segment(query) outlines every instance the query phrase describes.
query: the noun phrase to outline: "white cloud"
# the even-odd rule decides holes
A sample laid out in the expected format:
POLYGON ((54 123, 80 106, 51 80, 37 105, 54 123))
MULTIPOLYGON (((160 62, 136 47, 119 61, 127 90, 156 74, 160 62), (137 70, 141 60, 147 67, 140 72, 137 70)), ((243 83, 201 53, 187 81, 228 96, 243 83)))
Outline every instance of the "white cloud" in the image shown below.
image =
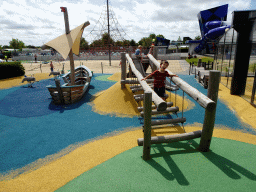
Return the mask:
MULTIPOLYGON (((106 4, 106 0, 55 0, 3 0, 1 5, 0 20, 0 32, 1 34, 0 45, 8 45, 11 38, 17 38, 23 41, 26 45, 31 44, 39 46, 60 35, 65 32, 65 27, 63 14, 60 9, 61 6, 67 7, 69 16, 70 30, 88 20, 92 24, 86 28, 83 36, 85 37, 93 28, 101 28, 96 25, 101 16, 106 16, 105 10, 106 4)), ((169 0, 109 0, 111 7, 114 12, 119 24, 119 31, 125 30, 123 35, 127 34, 126 39, 131 38, 138 42, 142 37, 146 37, 151 33, 162 34, 167 38, 173 40, 177 40, 179 36, 183 37, 188 36, 192 38, 200 34, 198 23, 197 15, 200 11, 225 4, 229 4, 228 21, 231 21, 232 16, 231 13, 236 10, 256 9, 256 7, 250 7, 251 0, 203 0, 191 0, 187 1, 169 0)))

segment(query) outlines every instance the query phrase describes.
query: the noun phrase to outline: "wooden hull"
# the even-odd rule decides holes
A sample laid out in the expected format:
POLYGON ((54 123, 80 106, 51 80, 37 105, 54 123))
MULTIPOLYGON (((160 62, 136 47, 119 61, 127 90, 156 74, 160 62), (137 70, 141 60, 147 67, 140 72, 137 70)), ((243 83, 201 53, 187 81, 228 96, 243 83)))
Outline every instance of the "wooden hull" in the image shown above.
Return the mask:
POLYGON ((88 89, 89 87, 92 76, 92 75, 91 71, 86 67, 84 66, 80 66, 75 69, 75 85, 70 85, 70 73, 65 74, 62 78, 63 78, 66 83, 58 88, 58 86, 56 82, 56 86, 50 86, 52 85, 47 86, 53 101, 56 104, 71 104, 76 102, 80 100, 84 95, 88 89))

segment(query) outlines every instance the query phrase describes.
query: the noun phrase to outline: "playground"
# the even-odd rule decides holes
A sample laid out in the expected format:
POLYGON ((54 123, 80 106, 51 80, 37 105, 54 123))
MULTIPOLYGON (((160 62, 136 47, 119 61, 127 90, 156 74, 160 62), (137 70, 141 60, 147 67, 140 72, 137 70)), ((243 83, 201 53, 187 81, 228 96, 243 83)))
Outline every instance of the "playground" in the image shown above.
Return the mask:
MULTIPOLYGON (((21 79, 17 80, 13 79, 0 82, 1 153, 1 172, 0 191, 153 191, 157 190, 166 191, 172 190, 177 191, 254 191, 256 184, 255 152, 256 138, 255 108, 241 97, 230 95, 230 90, 221 84, 219 85, 218 100, 213 135, 209 152, 201 152, 197 150, 200 143, 200 138, 193 139, 172 143, 152 144, 150 152, 151 160, 143 160, 143 146, 138 146, 137 140, 144 137, 142 129, 144 121, 138 110, 138 103, 134 98, 134 94, 127 84, 121 90, 121 66, 113 63, 113 73, 94 73, 88 93, 79 102, 64 106, 55 106, 45 86, 54 84, 53 78, 49 76, 50 68, 43 73, 36 73, 34 77, 43 76, 37 82, 33 84, 33 88, 28 88, 26 84, 20 84, 21 79)), ((176 135, 203 130, 205 110, 196 101, 186 94, 183 100, 183 93, 180 89, 176 91, 167 91, 168 97, 166 102, 172 102, 181 109, 177 114, 160 114, 151 118, 165 119, 182 117, 182 112, 186 120, 183 125, 179 123, 163 125, 151 130, 151 136, 176 135)), ((173 71, 185 82, 206 96, 208 91, 197 82, 193 75, 188 75, 189 64, 183 60, 176 61, 170 60, 168 70, 173 71)), ((90 70, 95 71, 100 69, 101 61, 96 64, 90 70)))
MULTIPOLYGON (((91 23, 86 22, 70 31, 66 7, 60 7, 64 15, 66 33, 45 44, 57 50, 65 61, 69 56, 70 66, 66 66, 67 62, 43 63, 23 63, 26 76, 0 80, 0 191, 114 191, 243 191, 255 191, 256 183, 255 151, 256 147, 256 117, 255 108, 237 93, 242 91, 243 82, 247 77, 246 71, 239 75, 239 68, 234 71, 231 90, 221 83, 222 72, 214 70, 213 64, 198 62, 191 71, 192 64, 184 60, 161 60, 160 45, 151 45, 148 55, 134 54, 129 50, 120 54, 120 59, 108 66, 107 61, 101 60, 95 61, 74 59, 73 54, 79 55, 80 41, 84 28, 91 23)), ((213 40, 229 30, 230 26, 220 21, 213 21, 214 17, 204 25, 210 29, 200 42, 191 42, 196 52, 200 52, 206 47, 209 38, 213 40)), ((218 7, 210 10, 212 14, 222 13, 218 7)), ((204 12, 200 12, 202 16, 209 15, 209 9, 204 12)), ((227 10, 227 5, 223 5, 224 9, 227 10)))

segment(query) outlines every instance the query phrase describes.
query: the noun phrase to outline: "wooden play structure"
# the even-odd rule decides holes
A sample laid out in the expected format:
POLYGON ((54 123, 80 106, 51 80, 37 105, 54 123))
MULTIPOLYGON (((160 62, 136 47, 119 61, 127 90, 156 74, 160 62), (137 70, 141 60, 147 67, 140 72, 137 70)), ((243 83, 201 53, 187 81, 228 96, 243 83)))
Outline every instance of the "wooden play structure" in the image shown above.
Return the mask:
POLYGON ((60 80, 56 78, 54 78, 55 83, 57 86, 48 85, 47 87, 49 92, 52 97, 53 102, 56 104, 71 104, 76 102, 80 100, 89 88, 92 76, 92 71, 91 73, 90 69, 85 66, 80 66, 76 67, 74 72, 75 76, 75 84, 71 85, 70 81, 71 77, 71 73, 70 72, 62 76, 63 79, 65 83, 66 84, 60 85, 60 80))
MULTIPOLYGON (((173 77, 170 79, 177 87, 183 91, 183 102, 184 100, 184 93, 185 93, 196 101, 199 105, 205 109, 205 116, 204 120, 203 129, 198 131, 193 132, 174 135, 159 136, 151 137, 151 127, 153 126, 171 124, 183 123, 186 122, 186 118, 183 115, 183 108, 182 111, 182 117, 172 119, 152 120, 151 116, 153 115, 165 113, 175 113, 179 111, 179 107, 172 107, 173 102, 166 102, 156 94, 149 83, 151 83, 153 79, 148 79, 145 81, 141 81, 143 75, 139 72, 134 64, 133 59, 129 54, 123 53, 121 55, 121 88, 124 89, 126 84, 133 84, 132 90, 143 90, 144 94, 134 96, 135 100, 137 98, 143 99, 143 107, 138 107, 138 110, 141 111, 141 115, 144 119, 144 127, 143 125, 144 138, 138 138, 138 145, 143 147, 143 160, 150 160, 150 152, 151 144, 164 143, 169 143, 193 139, 201 137, 200 144, 198 150, 203 151, 209 151, 210 144, 212 136, 215 120, 216 107, 218 95, 218 91, 220 78, 220 71, 209 71, 209 84, 208 95, 206 96, 193 87, 188 84, 179 77, 173 77), (128 64, 130 69, 135 76, 135 78, 131 80, 126 79, 127 75, 126 70, 126 61, 128 64), (153 101, 154 105, 151 105, 153 101)), ((153 55, 149 54, 147 56, 149 60, 150 66, 152 67, 152 71, 160 68, 160 64, 153 55)), ((154 47, 154 52, 158 48, 154 47)), ((174 74, 173 73, 167 70, 170 74, 174 74)))
MULTIPOLYGON (((80 42, 84 29, 91 23, 88 21, 82 24, 74 29, 70 31, 69 26, 68 15, 66 7, 60 7, 62 12, 64 13, 64 17, 66 33, 52 40, 45 44, 45 45, 49 46, 53 48, 61 54, 65 60, 69 55, 70 65, 70 72, 62 76, 62 77, 66 84, 60 85, 60 80, 56 78, 56 76, 60 76, 60 72, 52 72, 48 75, 55 75, 55 87, 51 85, 47 86, 49 92, 52 97, 53 103, 58 104, 71 104, 80 100, 85 94, 89 87, 92 77, 92 73, 88 67, 84 66, 78 66, 76 69, 74 66, 74 62, 73 53, 79 56, 80 42)), ((64 64, 63 66, 63 72, 64 70, 64 64)))

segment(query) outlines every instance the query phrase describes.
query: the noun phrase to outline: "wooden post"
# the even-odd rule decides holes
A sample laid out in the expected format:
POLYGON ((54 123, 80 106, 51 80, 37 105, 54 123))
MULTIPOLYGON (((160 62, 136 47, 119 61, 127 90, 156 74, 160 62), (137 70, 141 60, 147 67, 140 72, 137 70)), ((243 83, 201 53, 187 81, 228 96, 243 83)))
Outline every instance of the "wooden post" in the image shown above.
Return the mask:
POLYGON ((149 160, 151 157, 150 158, 151 141, 151 113, 152 97, 152 93, 148 91, 145 92, 144 103, 143 102, 144 106, 144 135, 143 152, 143 159, 145 160, 149 160))
POLYGON ((62 105, 63 103, 64 105, 64 99, 63 94, 60 83, 60 80, 55 78, 55 80, 54 78, 56 86, 58 93, 59 99, 62 105))
POLYGON ((103 74, 103 66, 101 61, 102 74, 103 74))
POLYGON ((126 57, 124 52, 122 52, 121 55, 121 89, 125 88, 125 83, 124 82, 126 79, 126 57))
POLYGON ((209 83, 208 92, 207 96, 216 103, 215 104, 215 105, 208 109, 206 107, 205 111, 205 115, 201 138, 200 143, 198 150, 205 152, 209 151, 211 141, 214 127, 216 110, 218 97, 219 86, 221 74, 221 72, 216 70, 211 70, 210 72, 209 83))

